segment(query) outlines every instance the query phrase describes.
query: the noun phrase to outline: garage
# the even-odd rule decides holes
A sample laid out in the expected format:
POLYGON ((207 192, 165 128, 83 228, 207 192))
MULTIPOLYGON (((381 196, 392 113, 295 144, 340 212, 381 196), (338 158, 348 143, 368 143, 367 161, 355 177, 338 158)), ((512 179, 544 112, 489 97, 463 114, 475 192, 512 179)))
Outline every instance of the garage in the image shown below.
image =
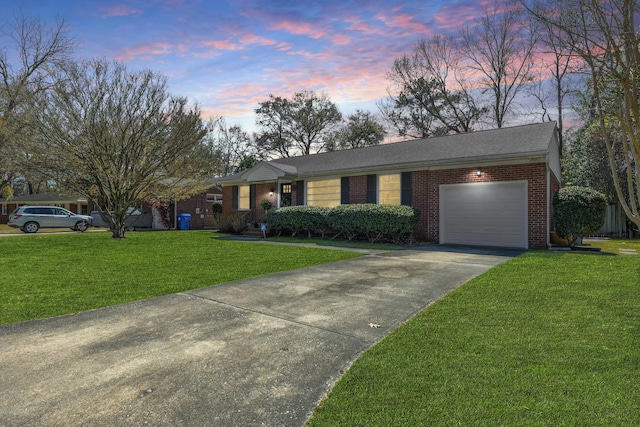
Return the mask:
POLYGON ((527 181, 509 181, 507 182, 496 182, 457 184, 444 184, 439 186, 440 232, 440 244, 455 244, 523 248, 528 248, 527 189, 527 181))

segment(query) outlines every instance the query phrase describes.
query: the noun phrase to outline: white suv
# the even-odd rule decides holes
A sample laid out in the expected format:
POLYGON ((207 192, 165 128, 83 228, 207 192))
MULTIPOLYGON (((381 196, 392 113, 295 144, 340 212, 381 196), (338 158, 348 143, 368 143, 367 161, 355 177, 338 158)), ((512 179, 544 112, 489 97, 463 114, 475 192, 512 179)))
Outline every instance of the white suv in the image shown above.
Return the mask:
POLYGON ((39 228, 69 228, 75 231, 85 232, 92 224, 92 216, 79 215, 62 208, 53 206, 20 206, 12 212, 9 216, 8 226, 18 228, 26 233, 33 233, 37 232, 39 228))

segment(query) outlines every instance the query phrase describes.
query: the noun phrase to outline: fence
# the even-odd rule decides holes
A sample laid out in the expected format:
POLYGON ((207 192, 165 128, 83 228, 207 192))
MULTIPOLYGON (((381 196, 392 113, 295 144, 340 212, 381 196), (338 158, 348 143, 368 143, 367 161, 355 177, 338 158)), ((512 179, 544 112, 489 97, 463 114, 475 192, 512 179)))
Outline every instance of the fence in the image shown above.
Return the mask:
POLYGON ((617 237, 628 237, 630 230, 628 227, 627 219, 623 209, 620 203, 613 204, 608 204, 605 223, 598 235, 602 236, 617 237))

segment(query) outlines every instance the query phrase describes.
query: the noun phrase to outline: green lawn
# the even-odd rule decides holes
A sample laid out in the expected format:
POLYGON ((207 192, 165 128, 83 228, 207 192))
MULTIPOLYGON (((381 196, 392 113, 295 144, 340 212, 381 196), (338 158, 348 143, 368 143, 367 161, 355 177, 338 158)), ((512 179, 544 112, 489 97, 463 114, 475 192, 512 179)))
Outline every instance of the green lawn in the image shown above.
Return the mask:
POLYGON ((281 236, 277 237, 269 237, 265 240, 272 242, 291 243, 300 244, 310 246, 326 247, 347 248, 369 249, 386 251, 407 249, 405 247, 391 243, 373 243, 366 241, 331 240, 333 239, 316 237, 312 238, 300 237, 290 237, 281 236))
POLYGON ((355 257, 360 255, 350 252, 220 240, 216 234, 209 231, 182 231, 178 232, 129 232, 123 241, 112 239, 109 233, 71 233, 60 235, 0 236, 0 324, 71 313, 213 285, 229 281, 355 257))
MULTIPOLYGON (((640 255, 611 255, 571 252, 546 252, 528 252, 495 268, 468 283, 424 311, 359 358, 339 382, 307 426, 640 426, 640 255)), ((635 242, 616 241, 610 248, 635 246, 635 242)))

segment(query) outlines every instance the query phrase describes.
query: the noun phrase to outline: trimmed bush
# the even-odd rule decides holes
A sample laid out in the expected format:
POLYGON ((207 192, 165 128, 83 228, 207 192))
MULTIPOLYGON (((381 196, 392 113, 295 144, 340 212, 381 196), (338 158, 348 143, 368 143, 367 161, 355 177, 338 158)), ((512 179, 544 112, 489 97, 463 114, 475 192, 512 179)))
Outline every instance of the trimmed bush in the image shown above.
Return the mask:
POLYGON ((364 237, 373 242, 384 239, 398 242, 410 236, 417 221, 419 214, 417 210, 409 206, 394 205, 358 204, 356 205, 341 205, 331 209, 327 217, 328 225, 335 231, 344 235, 350 240, 359 237, 364 237))
POLYGON ((418 210, 408 206, 365 204, 355 204, 353 205, 342 205, 332 208, 312 206, 300 206, 284 207, 268 212, 266 219, 271 229, 279 235, 286 233, 294 236, 305 231, 310 238, 317 231, 323 236, 330 229, 350 240, 357 238, 365 238, 372 242, 383 240, 398 242, 410 236, 419 216, 418 210))
POLYGON ((588 187, 568 186, 557 191, 553 198, 554 219, 556 232, 559 236, 567 240, 572 246, 579 237, 587 236, 598 232, 604 224, 605 220, 607 205, 607 200, 605 195, 588 187))
POLYGON ((276 210, 270 210, 267 214, 266 220, 270 227, 279 234, 285 233, 289 233, 294 236, 300 233, 306 232, 309 238, 318 230, 323 236, 327 229, 327 218, 330 208, 314 206, 290 206, 280 208, 276 210))

